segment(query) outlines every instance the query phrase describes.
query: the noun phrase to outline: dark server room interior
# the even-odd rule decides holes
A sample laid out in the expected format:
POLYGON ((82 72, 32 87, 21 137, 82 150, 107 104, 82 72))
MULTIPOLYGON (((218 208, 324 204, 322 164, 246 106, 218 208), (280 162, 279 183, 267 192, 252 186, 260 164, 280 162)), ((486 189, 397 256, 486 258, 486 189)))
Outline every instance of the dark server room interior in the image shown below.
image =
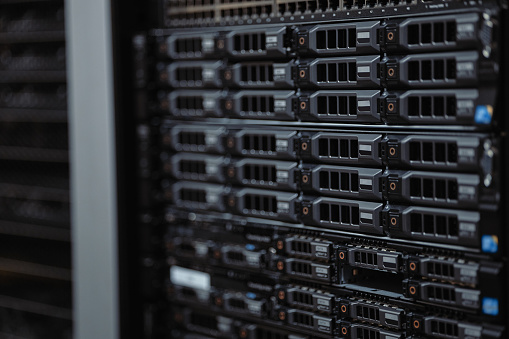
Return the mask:
POLYGON ((482 339, 509 338, 507 247, 508 196, 509 106, 509 18, 506 0, 0 0, 0 339, 214 339, 482 339))

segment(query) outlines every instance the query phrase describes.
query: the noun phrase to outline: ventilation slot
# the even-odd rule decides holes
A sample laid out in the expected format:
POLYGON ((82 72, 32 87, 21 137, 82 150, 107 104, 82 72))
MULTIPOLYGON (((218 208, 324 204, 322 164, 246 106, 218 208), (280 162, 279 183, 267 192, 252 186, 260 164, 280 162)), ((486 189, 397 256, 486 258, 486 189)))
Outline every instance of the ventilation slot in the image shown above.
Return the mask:
POLYGON ((355 82, 357 78, 356 66, 356 62, 345 62, 335 63, 329 62, 331 63, 322 63, 317 65, 317 83, 342 83, 355 82))
POLYGON ((200 38, 180 38, 175 41, 175 49, 176 53, 183 54, 193 53, 196 55, 200 55, 202 50, 202 39, 200 38))
POLYGON ((184 188, 180 190, 180 199, 184 201, 194 202, 201 203, 206 203, 206 191, 197 189, 190 189, 184 188))
POLYGON ((250 135, 243 135, 243 150, 247 151, 264 152, 276 152, 276 139, 274 136, 264 135, 258 135, 254 134, 250 135))
POLYGON ((294 261, 292 262, 291 263, 291 271, 293 274, 309 276, 312 276, 312 268, 311 264, 302 262, 294 261))
POLYGON ((455 97, 451 96, 441 96, 437 95, 435 96, 412 96, 408 98, 408 112, 409 116, 412 116, 426 118, 430 117, 439 118, 450 118, 456 116, 456 101, 455 97))
POLYGON ((246 96, 241 98, 241 111, 245 113, 274 113, 274 98, 271 96, 246 96))
POLYGON ((246 304, 243 300, 239 299, 232 299, 234 298, 230 299, 227 302, 230 308, 236 309, 239 310, 245 310, 246 308, 246 304))
POLYGON ((442 22, 414 24, 408 26, 408 45, 433 45, 449 43, 456 41, 456 24, 453 20, 448 22, 442 22))
POLYGON ((334 50, 351 48, 355 48, 357 43, 356 38, 356 28, 350 29, 333 29, 323 30, 317 31, 317 35, 316 42, 318 50, 334 50))
POLYGON ((203 175, 207 174, 206 171, 206 165, 204 161, 186 160, 181 160, 179 164, 179 169, 182 175, 203 175))
POLYGON ((410 61, 408 64, 408 79, 411 81, 438 82, 444 82, 447 80, 451 80, 456 79, 456 61, 453 59, 437 59, 433 60, 410 61))
POLYGON ((239 251, 229 251, 226 255, 227 258, 230 263, 242 263, 245 261, 245 257, 243 253, 239 251))
POLYGON ((249 210, 253 211, 254 210, 259 212, 276 213, 277 211, 277 200, 275 197, 255 195, 253 194, 248 194, 244 196, 244 207, 249 210))
POLYGON ((456 216, 437 215, 433 214, 413 212, 410 215, 411 232, 415 234, 420 234, 431 237, 458 237, 459 233, 458 226, 458 220, 456 216))
POLYGON ((345 95, 341 96, 327 96, 317 96, 317 114, 324 116, 357 116, 357 97, 345 95))
POLYGON ((205 134, 202 132, 185 132, 183 131, 179 133, 179 143, 182 145, 191 145, 204 146, 205 144, 205 134))
POLYGON ((311 244, 308 242, 296 240, 292 240, 291 245, 291 254, 303 254, 305 255, 312 254, 311 244))
POLYGON ((437 286, 427 286, 427 295, 429 300, 432 300, 447 303, 455 303, 456 301, 456 297, 455 293, 454 288, 441 287, 437 286))
POLYGON ((354 159, 358 159, 358 141, 355 139, 350 139, 330 138, 321 137, 319 140, 319 157, 333 158, 354 159))
POLYGON ((292 324, 300 326, 310 328, 314 328, 314 323, 313 318, 311 315, 303 313, 297 311, 293 313, 292 314, 292 324))
POLYGON ((180 114, 193 115, 199 115, 203 114, 203 98, 201 97, 195 96, 193 97, 178 97, 177 100, 177 110, 178 108, 180 114))
POLYGON ((321 170, 319 173, 319 184, 320 190, 327 191, 357 192, 359 191, 358 173, 352 173, 344 172, 329 170, 321 170))
POLYGON ((427 270, 428 276, 431 276, 435 278, 449 279, 454 278, 454 265, 449 263, 433 262, 428 262, 427 265, 427 270))
POLYGON ((409 148, 410 162, 432 163, 441 164, 456 164, 458 155, 456 143, 437 142, 431 141, 426 142, 422 141, 411 141, 409 148))
POLYGON ((180 67, 176 69, 176 77, 177 81, 201 81, 202 79, 202 68, 200 67, 180 67))
POLYGON ((412 177, 410 180, 410 194, 411 198, 415 198, 420 199, 429 200, 429 199, 441 201, 456 201, 458 197, 457 184, 456 179, 444 179, 428 178, 412 177))
POLYGON ((364 265, 368 265, 370 266, 377 267, 378 263, 378 258, 376 253, 359 251, 356 251, 354 255, 354 259, 356 263, 364 265))
POLYGON ((358 319, 362 320, 375 321, 379 321, 380 319, 379 309, 375 307, 371 307, 363 305, 357 305, 356 308, 356 315, 358 319))
POLYGON ((241 82, 273 82, 273 65, 261 64, 263 65, 241 65, 241 82))
POLYGON ((459 337, 458 325, 453 323, 446 322, 437 320, 432 320, 431 323, 431 331, 433 335, 444 336, 449 338, 451 337, 455 337, 455 338, 459 337))
POLYGON ((265 43, 266 41, 265 37, 265 33, 250 33, 248 34, 239 34, 234 36, 234 51, 240 53, 251 52, 256 52, 265 51, 266 49, 265 43))
POLYGON ((248 165, 243 165, 244 175, 244 179, 252 181, 252 180, 259 181, 263 181, 269 183, 276 182, 276 170, 275 166, 265 165, 248 165))
POLYGON ((313 306, 313 298, 312 294, 301 292, 294 291, 292 294, 293 296, 293 302, 296 304, 298 304, 306 306, 313 306))
POLYGON ((380 339, 380 332, 377 330, 365 328, 357 327, 356 330, 357 334, 355 338, 358 339, 380 339))
POLYGON ((330 203, 320 203, 320 222, 338 224, 355 225, 359 225, 359 208, 356 206, 343 205, 330 203))

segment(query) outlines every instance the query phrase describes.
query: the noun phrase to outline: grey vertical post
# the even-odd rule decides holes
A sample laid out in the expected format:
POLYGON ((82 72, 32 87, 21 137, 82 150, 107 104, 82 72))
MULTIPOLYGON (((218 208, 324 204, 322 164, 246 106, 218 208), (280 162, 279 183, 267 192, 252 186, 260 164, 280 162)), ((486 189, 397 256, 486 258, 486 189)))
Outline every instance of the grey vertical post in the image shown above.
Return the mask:
POLYGON ((113 84, 111 17, 109 0, 66 0, 66 15, 69 98, 69 119, 71 172, 72 220, 74 299, 74 331, 76 339, 117 339, 119 335, 117 240, 115 142, 114 129, 113 84))

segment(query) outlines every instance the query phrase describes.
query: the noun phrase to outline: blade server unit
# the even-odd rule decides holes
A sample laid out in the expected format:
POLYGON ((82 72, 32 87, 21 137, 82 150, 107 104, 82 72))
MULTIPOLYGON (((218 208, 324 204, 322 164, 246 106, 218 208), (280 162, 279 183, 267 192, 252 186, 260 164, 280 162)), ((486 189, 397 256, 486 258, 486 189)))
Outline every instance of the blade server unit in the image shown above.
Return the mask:
POLYGON ((144 338, 234 338, 267 339, 370 338, 383 339, 410 338, 507 338, 507 171, 508 89, 507 2, 501 1, 386 0, 258 0, 166 0, 153 3, 150 28, 141 31, 132 38, 136 138, 138 243, 141 250, 139 275, 144 338))

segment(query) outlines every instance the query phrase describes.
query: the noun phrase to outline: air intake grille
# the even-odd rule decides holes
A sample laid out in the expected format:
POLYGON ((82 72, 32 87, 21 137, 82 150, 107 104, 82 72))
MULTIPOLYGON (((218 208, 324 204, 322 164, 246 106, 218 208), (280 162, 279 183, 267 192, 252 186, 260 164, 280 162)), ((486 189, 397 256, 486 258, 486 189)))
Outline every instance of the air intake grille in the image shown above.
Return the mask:
POLYGON ((274 113, 274 100, 273 96, 263 96, 246 96, 242 97, 241 102, 241 111, 246 112, 257 112, 274 113))
POLYGON ((276 182, 276 170, 275 166, 265 165, 251 164, 247 164, 243 166, 244 175, 244 179, 249 180, 263 181, 268 183, 271 182, 276 182))
POLYGON ((274 82, 273 75, 273 66, 266 64, 256 64, 252 65, 241 65, 241 82, 274 82))
POLYGON ((176 80, 179 81, 191 81, 195 82, 203 80, 202 79, 202 68, 200 67, 178 67, 176 71, 176 80))
POLYGON ((356 47, 356 31, 355 27, 350 29, 336 29, 318 30, 316 33, 316 43, 317 49, 332 50, 352 48, 356 47))
POLYGON ((453 21, 448 21, 446 22, 424 23, 417 24, 413 24, 408 26, 408 45, 434 45, 438 44, 451 43, 456 41, 456 23, 453 21))
POLYGON ((326 158, 335 158, 358 159, 358 141, 355 139, 351 139, 335 137, 320 137, 318 143, 319 141, 319 156, 326 158))
POLYGON ((357 79, 357 71, 356 62, 328 62, 324 63, 317 64, 317 83, 344 83, 355 82, 357 79))
POLYGON ((333 170, 320 170, 319 175, 319 182, 320 190, 327 191, 334 191, 355 192, 359 192, 359 179, 357 173, 353 173, 337 171, 333 170))
POLYGON ((252 194, 246 194, 244 197, 244 206, 246 209, 266 212, 273 213, 277 213, 277 198, 269 196, 264 196, 252 194))
POLYGON ((247 151, 270 152, 276 152, 276 140, 275 136, 251 134, 243 135, 243 149, 247 151))
POLYGON ((265 41, 266 41, 265 37, 265 33, 246 33, 244 34, 238 34, 234 36, 234 51, 237 52, 261 51, 266 50, 265 41))
POLYGON ((453 96, 442 96, 437 95, 433 96, 412 96, 408 98, 408 116, 432 117, 443 118, 451 117, 455 117, 457 112, 456 103, 456 98, 453 96))
POLYGON ((453 142, 426 141, 412 141, 410 144, 409 155, 412 162, 447 164, 456 164, 458 160, 458 149, 457 144, 453 142))
POLYGON ((424 200, 431 199, 437 201, 456 201, 458 198, 458 187, 456 179, 444 179, 426 178, 412 177, 410 180, 410 194, 411 198, 423 199, 424 200))
POLYGON ((456 79, 456 61, 453 59, 437 59, 433 60, 428 60, 410 61, 408 64, 408 79, 411 81, 444 82, 447 80, 452 80, 456 79))
POLYGON ((356 206, 344 205, 332 203, 320 203, 320 220, 321 222, 341 224, 355 225, 359 225, 359 208, 356 206))
POLYGON ((459 232, 458 225, 458 221, 457 217, 453 216, 437 215, 426 213, 422 213, 412 212, 410 216, 411 232, 421 234, 443 237, 449 236, 450 237, 458 237, 459 232))
POLYGON ((180 38, 176 39, 175 44, 175 51, 180 54, 181 53, 188 53, 201 54, 202 48, 202 39, 193 37, 194 38, 180 38))
POLYGON ((205 203, 207 202, 206 197, 206 191, 197 189, 182 188, 180 191, 180 199, 185 201, 201 203, 205 203))
POLYGON ((321 95, 317 97, 317 111, 318 115, 335 116, 357 116, 357 97, 354 95, 321 95))

